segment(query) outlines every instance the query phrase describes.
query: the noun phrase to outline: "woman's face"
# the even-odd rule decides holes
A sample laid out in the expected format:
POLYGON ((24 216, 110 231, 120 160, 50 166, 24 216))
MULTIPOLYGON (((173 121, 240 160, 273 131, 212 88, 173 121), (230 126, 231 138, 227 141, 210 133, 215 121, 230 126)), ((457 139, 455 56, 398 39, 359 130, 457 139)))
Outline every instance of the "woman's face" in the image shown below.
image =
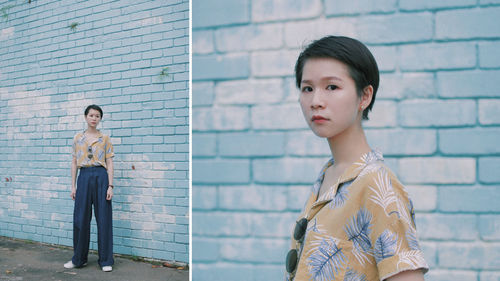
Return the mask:
POLYGON ((330 58, 310 58, 305 63, 303 69, 300 91, 300 103, 305 118, 312 131, 318 136, 328 138, 332 138, 340 134, 352 126, 360 124, 362 111, 360 111, 360 106, 361 100, 357 95, 355 83, 349 74, 348 67, 343 63, 337 60, 330 58))
POLYGON ((88 113, 85 117, 86 121, 87 122, 89 127, 97 127, 101 119, 101 115, 100 112, 94 109, 90 109, 88 113))

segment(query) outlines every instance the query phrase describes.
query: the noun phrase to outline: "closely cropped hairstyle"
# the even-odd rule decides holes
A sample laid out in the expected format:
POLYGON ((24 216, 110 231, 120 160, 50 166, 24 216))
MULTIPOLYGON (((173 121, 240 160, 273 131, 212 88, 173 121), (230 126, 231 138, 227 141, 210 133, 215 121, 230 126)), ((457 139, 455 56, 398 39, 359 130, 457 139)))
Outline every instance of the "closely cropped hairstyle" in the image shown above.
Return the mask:
POLYGON ((368 112, 372 110, 379 84, 379 72, 377 64, 373 56, 366 46, 358 40, 347 37, 339 36, 327 36, 313 42, 305 48, 299 56, 296 63, 295 68, 296 86, 300 89, 304 65, 307 60, 313 58, 329 58, 337 60, 343 63, 347 66, 351 77, 355 82, 357 93, 360 98, 363 94, 363 90, 370 85, 373 87, 373 96, 370 104, 363 112, 363 119, 368 121, 368 112))
POLYGON ((93 105, 89 105, 86 109, 85 108, 84 115, 87 116, 91 108, 92 109, 93 109, 99 112, 101 116, 101 121, 103 117, 103 112, 101 108, 101 107, 97 106, 99 105, 91 104, 93 105))

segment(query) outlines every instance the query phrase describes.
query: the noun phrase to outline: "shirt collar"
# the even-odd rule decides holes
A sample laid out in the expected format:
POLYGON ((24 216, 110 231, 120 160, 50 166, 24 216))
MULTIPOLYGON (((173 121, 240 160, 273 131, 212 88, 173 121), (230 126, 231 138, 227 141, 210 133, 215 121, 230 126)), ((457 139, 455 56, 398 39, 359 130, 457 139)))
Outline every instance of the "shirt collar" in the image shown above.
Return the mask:
MULTIPOLYGON (((86 138, 85 134, 86 130, 84 130, 81 134, 80 141, 82 142, 86 140, 86 138)), ((101 140, 103 139, 103 135, 101 131, 100 130, 96 130, 98 131, 97 140, 98 142, 100 138, 101 140)))
MULTIPOLYGON (((348 167, 339 178, 336 184, 329 190, 322 195, 316 202, 324 201, 328 201, 332 200, 335 196, 337 192, 338 187, 343 183, 355 180, 360 174, 364 169, 377 163, 384 160, 383 156, 381 152, 377 150, 373 150, 364 154, 355 162, 348 167)), ((313 192, 316 198, 320 187, 323 181, 326 169, 335 163, 332 157, 324 166, 313 187, 313 192)))

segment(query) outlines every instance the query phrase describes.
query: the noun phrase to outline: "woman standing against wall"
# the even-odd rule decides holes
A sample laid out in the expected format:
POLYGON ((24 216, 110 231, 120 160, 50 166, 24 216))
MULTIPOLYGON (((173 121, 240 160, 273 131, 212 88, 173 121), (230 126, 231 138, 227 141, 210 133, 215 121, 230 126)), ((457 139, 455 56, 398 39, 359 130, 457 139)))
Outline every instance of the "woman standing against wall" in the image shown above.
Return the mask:
POLYGON ((305 118, 309 126, 316 135, 328 139, 332 157, 324 166, 314 186, 303 211, 297 221, 293 235, 292 248, 286 256, 287 280, 364 280, 408 280, 421 281, 428 268, 418 243, 413 206, 406 191, 395 175, 383 163, 382 154, 369 146, 361 123, 373 106, 379 82, 379 71, 375 60, 369 50, 359 41, 345 37, 328 36, 312 43, 300 54, 295 67, 296 84, 300 91, 300 103, 305 118))
POLYGON ((85 131, 75 135, 73 142, 72 163, 71 168, 72 184, 71 197, 75 201, 73 222, 74 226, 73 233, 74 254, 72 260, 64 264, 64 268, 76 268, 85 266, 87 262, 90 238, 90 224, 92 216, 92 204, 94 209, 98 232, 98 251, 99 257, 98 262, 104 272, 112 271, 113 261, 112 208, 111 200, 113 196, 113 147, 109 137, 96 129, 104 113, 98 105, 90 105, 85 109, 84 114, 88 127, 85 131), (78 168, 80 172, 76 181, 78 168))

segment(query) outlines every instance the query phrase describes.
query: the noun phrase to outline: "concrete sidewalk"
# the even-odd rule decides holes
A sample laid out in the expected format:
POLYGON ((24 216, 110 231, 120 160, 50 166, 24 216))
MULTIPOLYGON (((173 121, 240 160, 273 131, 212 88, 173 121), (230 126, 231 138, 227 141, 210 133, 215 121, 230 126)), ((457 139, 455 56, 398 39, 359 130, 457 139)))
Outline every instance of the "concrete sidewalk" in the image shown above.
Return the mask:
POLYGON ((29 242, 7 238, 0 236, 0 281, 9 280, 37 281, 54 280, 100 280, 133 281, 154 280, 185 281, 189 281, 189 274, 188 270, 182 270, 157 266, 144 262, 138 262, 128 259, 115 256, 115 264, 112 272, 106 273, 101 270, 97 263, 98 258, 96 254, 89 254, 89 259, 86 267, 78 269, 64 269, 63 264, 71 259, 73 253, 71 249, 56 247, 35 242, 29 242))

